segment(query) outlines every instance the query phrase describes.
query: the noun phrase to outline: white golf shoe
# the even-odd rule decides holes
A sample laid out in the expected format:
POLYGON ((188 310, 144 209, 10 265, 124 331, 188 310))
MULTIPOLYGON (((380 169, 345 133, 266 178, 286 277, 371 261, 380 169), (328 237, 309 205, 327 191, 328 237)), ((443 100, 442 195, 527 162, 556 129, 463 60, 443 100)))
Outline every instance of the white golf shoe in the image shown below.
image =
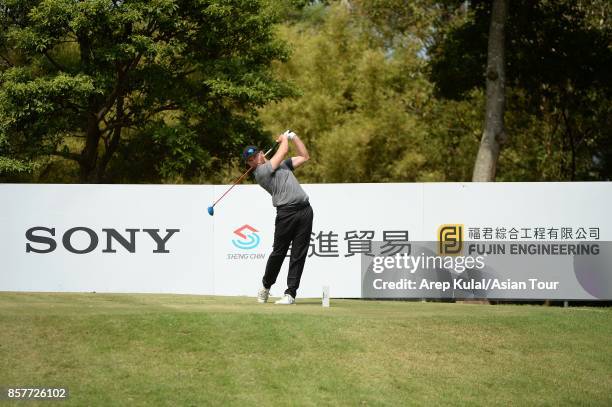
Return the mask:
POLYGON ((295 304, 295 298, 288 294, 285 294, 282 298, 276 301, 275 304, 284 305, 288 305, 295 304))
POLYGON ((268 300, 270 294, 270 290, 262 287, 258 292, 257 298, 257 302, 260 303, 266 303, 268 300))

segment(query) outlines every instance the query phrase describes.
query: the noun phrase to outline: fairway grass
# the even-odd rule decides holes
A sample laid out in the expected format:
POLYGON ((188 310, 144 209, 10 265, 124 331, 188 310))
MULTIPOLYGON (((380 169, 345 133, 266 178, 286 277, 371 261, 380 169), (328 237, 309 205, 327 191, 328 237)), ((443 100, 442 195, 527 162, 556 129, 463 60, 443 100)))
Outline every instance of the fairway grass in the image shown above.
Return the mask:
MULTIPOLYGON (((0 387, 68 387, 70 396, 63 402, 45 401, 37 404, 46 406, 149 405, 186 406, 219 405, 409 405, 413 404, 492 405, 612 405, 612 310, 608 308, 559 308, 538 306, 453 304, 385 301, 333 300, 331 308, 322 308, 319 300, 298 299, 298 305, 255 304, 255 298, 172 295, 0 293, 0 387)), ((20 401, 13 405, 33 405, 37 403, 20 401)))

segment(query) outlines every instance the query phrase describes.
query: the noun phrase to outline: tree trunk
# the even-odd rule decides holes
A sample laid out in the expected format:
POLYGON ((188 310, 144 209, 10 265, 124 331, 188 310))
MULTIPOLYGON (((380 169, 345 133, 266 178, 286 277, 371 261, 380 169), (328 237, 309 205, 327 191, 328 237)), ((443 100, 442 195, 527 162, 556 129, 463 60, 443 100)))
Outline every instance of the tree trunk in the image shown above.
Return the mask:
POLYGON ((98 160, 98 146, 101 135, 98 121, 95 114, 90 114, 87 120, 86 137, 85 146, 81 152, 79 161, 80 171, 80 183, 97 183, 96 174, 96 164, 98 160))
MULTIPOLYGON (((112 157, 117 150, 120 140, 122 132, 122 125, 117 124, 110 135, 110 141, 106 143, 104 153, 98 163, 96 170, 96 182, 101 183, 107 181, 106 172, 107 167, 112 157)), ((123 121, 124 117, 124 97, 120 95, 117 99, 116 112, 116 121, 119 123, 123 121)))
POLYGON ((495 180, 496 167, 501 145, 505 140, 506 136, 504 128, 505 86, 505 26, 509 0, 494 0, 488 41, 488 53, 486 73, 486 111, 484 129, 474 168, 472 182, 487 182, 495 180))
MULTIPOLYGON (((482 137, 474 168, 472 182, 489 182, 495 180, 496 168, 500 150, 500 145, 504 142, 506 137, 504 127, 505 89, 505 25, 508 7, 508 0, 494 0, 488 41, 488 53, 486 73, 486 110, 484 128, 482 137)), ((489 304, 488 300, 471 300, 457 301, 461 303, 470 303, 489 304)))
MULTIPOLYGON (((79 179, 79 183, 95 183, 95 169, 98 156, 98 145, 101 135, 99 127, 99 121, 96 114, 98 110, 98 103, 95 96, 90 96, 88 101, 87 110, 85 134, 86 140, 78 161, 80 170, 79 179)), ((91 47, 90 41, 86 34, 81 34, 78 38, 81 62, 84 66, 87 73, 90 73, 94 71, 91 67, 90 53, 91 47)))

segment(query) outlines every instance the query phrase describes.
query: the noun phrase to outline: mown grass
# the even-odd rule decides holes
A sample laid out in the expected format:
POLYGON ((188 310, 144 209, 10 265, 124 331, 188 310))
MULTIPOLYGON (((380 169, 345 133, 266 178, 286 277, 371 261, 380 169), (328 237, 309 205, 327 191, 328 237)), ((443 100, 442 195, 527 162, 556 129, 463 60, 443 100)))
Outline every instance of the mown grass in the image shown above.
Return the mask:
POLYGON ((323 309, 317 300, 303 300, 296 306, 257 305, 252 298, 150 295, 0 293, 0 386, 68 386, 70 399, 60 402, 44 401, 40 405, 169 405, 406 405, 414 404, 493 405, 612 405, 612 310, 603 308, 560 308, 508 305, 492 306, 459 304, 333 300, 331 309, 323 309))

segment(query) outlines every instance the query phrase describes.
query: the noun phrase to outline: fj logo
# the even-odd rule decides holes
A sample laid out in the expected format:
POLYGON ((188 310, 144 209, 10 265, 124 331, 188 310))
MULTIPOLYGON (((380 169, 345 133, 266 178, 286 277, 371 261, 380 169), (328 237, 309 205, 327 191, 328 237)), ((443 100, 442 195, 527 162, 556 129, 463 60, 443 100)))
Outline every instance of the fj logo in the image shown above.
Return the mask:
POLYGON ((453 255, 457 255, 461 254, 463 247, 463 231, 464 225, 460 224, 443 224, 438 229, 438 251, 440 256, 453 255))

